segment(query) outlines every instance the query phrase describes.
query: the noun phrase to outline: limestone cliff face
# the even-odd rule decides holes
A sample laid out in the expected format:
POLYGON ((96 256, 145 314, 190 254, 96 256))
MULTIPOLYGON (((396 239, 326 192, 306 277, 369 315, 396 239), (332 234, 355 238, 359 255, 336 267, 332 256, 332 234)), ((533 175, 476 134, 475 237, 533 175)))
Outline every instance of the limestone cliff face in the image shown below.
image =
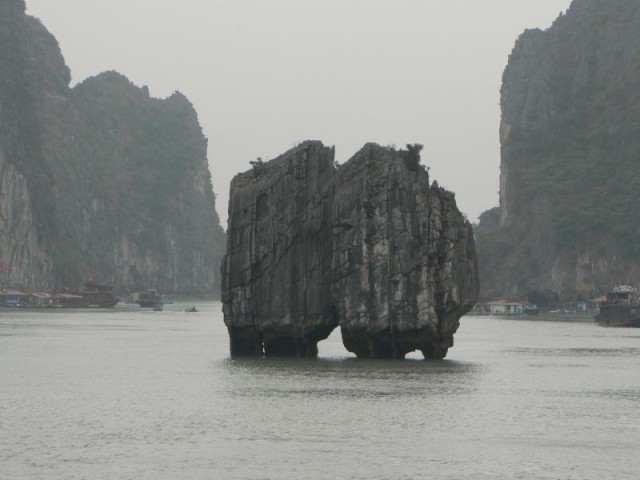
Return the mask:
POLYGON ((34 205, 30 193, 30 187, 47 189, 46 170, 41 171, 38 175, 31 176, 42 157, 38 133, 37 102, 32 92, 34 81, 30 72, 30 58, 33 47, 30 41, 29 26, 24 19, 24 1, 6 1, 0 3, 0 261, 12 267, 10 271, 0 271, 0 287, 8 284, 10 280, 22 284, 31 284, 41 277, 46 284, 52 280, 53 263, 41 239, 42 224, 47 220, 37 211, 43 204, 34 205), (19 164, 15 161, 18 157, 25 160, 19 164))
POLYGON ((26 179, 15 167, 7 162, 5 153, 0 150, 0 242, 2 254, 0 261, 13 267, 13 272, 6 271, 0 272, 0 286, 9 285, 8 279, 10 274, 11 281, 23 285, 36 285, 42 282, 47 283, 53 276, 53 263, 40 244, 34 216, 34 212, 30 197, 26 179))
POLYGON ((617 283, 640 283, 640 251, 637 240, 640 223, 637 207, 640 197, 640 93, 640 3, 632 0, 574 0, 569 10, 546 31, 533 30, 525 32, 516 43, 503 76, 502 96, 500 206, 499 228, 479 229, 477 241, 480 254, 483 295, 543 296, 568 299, 599 294, 617 283))
POLYGON ((223 277, 222 296, 225 319, 231 339, 231 351, 233 355, 261 354, 263 350, 268 355, 317 356, 317 342, 327 337, 336 326, 338 319, 332 304, 330 276, 332 236, 331 207, 336 173, 333 164, 334 151, 317 142, 307 142, 267 164, 256 164, 252 170, 236 176, 231 183, 227 237, 227 251, 223 261, 223 277))
POLYGON ((124 291, 153 286, 171 292, 213 292, 219 283, 218 269, 224 246, 224 233, 219 224, 206 156, 206 142, 193 107, 183 95, 177 93, 163 100, 150 97, 147 89, 136 87, 119 73, 108 72, 86 80, 73 88, 69 88, 70 74, 55 40, 38 21, 24 15, 24 2, 11 0, 2 3, 0 57, 0 121, 3 127, 0 136, 0 196, 2 200, 0 223, 0 259, 11 267, 3 282, 29 288, 51 288, 76 284, 91 277, 124 291))
POLYGON ((406 160, 407 153, 369 144, 342 166, 335 168, 333 151, 318 142, 306 142, 271 162, 255 165, 253 170, 237 176, 231 186, 227 252, 223 264, 223 309, 231 340, 231 355, 265 355, 317 356, 317 342, 327 337, 336 326, 340 325, 345 347, 359 357, 382 358, 402 358, 409 352, 420 349, 427 358, 443 358, 450 347, 461 316, 474 305, 478 289, 475 250, 470 226, 458 211, 452 194, 429 184, 428 174, 423 168, 406 160))

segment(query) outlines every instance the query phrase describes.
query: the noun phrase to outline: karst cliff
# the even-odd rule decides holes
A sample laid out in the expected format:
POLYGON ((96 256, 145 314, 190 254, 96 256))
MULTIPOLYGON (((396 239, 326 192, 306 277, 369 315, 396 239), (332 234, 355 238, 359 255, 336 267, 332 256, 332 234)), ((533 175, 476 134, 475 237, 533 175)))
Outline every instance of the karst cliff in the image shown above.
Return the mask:
POLYGON ((640 215, 637 208, 640 201, 640 2, 633 0, 574 0, 566 13, 560 16, 547 31, 528 30, 517 40, 504 73, 501 97, 502 119, 500 129, 501 151, 500 207, 484 214, 476 232, 483 297, 503 295, 525 297, 540 304, 597 296, 618 283, 640 284, 640 215))
POLYGON ((411 351, 420 350, 426 358, 443 358, 451 346, 461 316, 475 304, 478 288, 476 255, 471 227, 458 210, 453 194, 429 183, 429 174, 419 163, 419 153, 367 144, 350 160, 339 166, 334 165, 334 150, 317 141, 307 141, 268 163, 255 162, 252 169, 235 177, 231 184, 226 254, 223 260, 222 293, 224 317, 230 335, 231 355, 250 355, 316 357, 318 343, 340 325, 344 346, 360 358, 402 358, 411 351))
POLYGON ((19 286, 26 289, 54 289, 92 279, 113 285, 121 292, 154 286, 164 291, 214 293, 220 283, 219 268, 226 238, 218 220, 206 154, 207 144, 192 104, 178 92, 163 100, 151 97, 146 87, 137 87, 117 72, 107 72, 88 79, 70 88, 70 74, 55 39, 37 19, 26 16, 24 0, 0 1, 0 261, 9 268, 0 273, 0 286, 19 286))

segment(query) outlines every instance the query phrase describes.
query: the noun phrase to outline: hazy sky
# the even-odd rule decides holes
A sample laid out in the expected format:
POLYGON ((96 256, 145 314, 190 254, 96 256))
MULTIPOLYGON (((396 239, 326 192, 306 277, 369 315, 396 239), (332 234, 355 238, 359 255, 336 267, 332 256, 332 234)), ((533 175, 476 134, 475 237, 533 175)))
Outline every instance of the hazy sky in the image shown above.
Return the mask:
POLYGON ((337 161, 344 162, 368 141, 386 144, 424 143, 423 162, 430 167, 431 178, 456 193, 459 208, 473 220, 483 211, 498 204, 500 91, 502 73, 516 39, 526 28, 548 28, 554 19, 568 8, 571 0, 186 0, 167 2, 155 0, 111 0, 105 3, 82 0, 27 0, 27 12, 41 19, 58 40, 75 83, 106 70, 117 70, 139 86, 147 85, 154 97, 165 97, 179 89, 193 102, 209 144, 209 160, 218 212, 226 229, 229 182, 236 173, 250 168, 249 161, 257 157, 274 158, 304 139, 317 139, 336 147, 337 161))

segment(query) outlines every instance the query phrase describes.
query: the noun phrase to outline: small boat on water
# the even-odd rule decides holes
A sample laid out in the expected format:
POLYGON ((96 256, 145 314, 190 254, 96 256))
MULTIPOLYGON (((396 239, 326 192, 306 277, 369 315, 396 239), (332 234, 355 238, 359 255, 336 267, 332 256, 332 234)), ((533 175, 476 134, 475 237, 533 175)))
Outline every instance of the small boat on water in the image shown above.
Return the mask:
POLYGON ((130 303, 136 303, 142 308, 151 308, 158 304, 163 304, 162 300, 161 295, 156 289, 147 289, 147 290, 130 295, 129 300, 130 303))
POLYGON ((185 312, 198 312, 197 308, 193 305, 191 306, 187 306, 189 307, 185 308, 185 312))
POLYGON ((595 318, 597 323, 602 326, 617 327, 631 327, 640 328, 640 299, 638 295, 638 288, 630 286, 617 286, 610 292, 606 294, 606 300, 600 303, 599 311, 595 318))

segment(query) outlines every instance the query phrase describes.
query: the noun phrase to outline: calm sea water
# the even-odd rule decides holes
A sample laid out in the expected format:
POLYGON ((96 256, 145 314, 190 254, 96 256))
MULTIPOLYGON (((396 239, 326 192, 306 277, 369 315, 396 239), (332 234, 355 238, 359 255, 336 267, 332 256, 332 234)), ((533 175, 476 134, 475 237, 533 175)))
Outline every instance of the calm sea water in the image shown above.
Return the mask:
POLYGON ((321 344, 319 360, 229 359, 227 337, 218 303, 198 303, 200 313, 185 313, 183 304, 168 305, 163 312, 119 308, 109 311, 67 311, 45 312, 0 310, 0 479, 365 479, 640 479, 640 330, 607 329, 588 322, 554 322, 466 317, 455 337, 456 344, 445 361, 425 362, 416 357, 403 361, 359 361, 344 350, 337 333, 321 344))

